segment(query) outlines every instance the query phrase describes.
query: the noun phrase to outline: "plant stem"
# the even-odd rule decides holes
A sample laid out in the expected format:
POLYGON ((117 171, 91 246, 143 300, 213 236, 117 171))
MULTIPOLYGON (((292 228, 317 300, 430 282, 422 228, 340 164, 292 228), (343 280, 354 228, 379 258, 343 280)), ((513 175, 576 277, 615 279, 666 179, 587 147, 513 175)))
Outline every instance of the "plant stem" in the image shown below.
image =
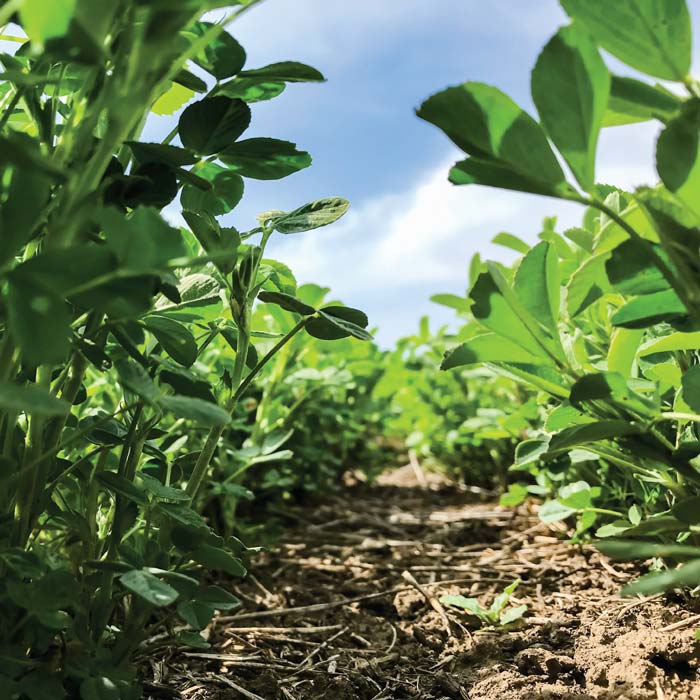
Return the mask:
POLYGON ((304 328, 308 320, 306 317, 301 320, 281 339, 270 349, 250 372, 241 383, 233 396, 234 400, 239 400, 242 395, 255 377, 270 360, 280 350, 300 331, 304 328))
MULTIPOLYGON (((20 487, 17 499, 18 517, 17 545, 23 547, 26 543, 32 528, 34 506, 39 479, 40 465, 26 471, 20 487)), ((42 452, 44 429, 45 425, 43 417, 30 414, 28 418, 28 426, 23 462, 28 462, 42 452)), ((51 366, 43 365, 37 369, 36 384, 49 389, 51 376, 51 366)))

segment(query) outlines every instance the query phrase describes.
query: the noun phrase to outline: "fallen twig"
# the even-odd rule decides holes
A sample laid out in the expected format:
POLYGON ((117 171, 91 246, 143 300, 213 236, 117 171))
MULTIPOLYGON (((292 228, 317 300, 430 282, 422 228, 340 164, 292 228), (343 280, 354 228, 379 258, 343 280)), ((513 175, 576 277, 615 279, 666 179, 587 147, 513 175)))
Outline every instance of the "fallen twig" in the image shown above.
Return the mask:
POLYGON ((682 628, 688 626, 692 625, 696 623, 700 623, 700 614, 698 614, 685 619, 663 627, 658 630, 660 632, 668 632, 677 630, 682 628))
POLYGON ((304 670, 307 663, 331 643, 348 631, 349 626, 346 626, 338 632, 327 639, 305 657, 297 666, 297 670, 287 678, 291 678, 297 675, 304 670))
MULTIPOLYGON (((225 623, 267 617, 272 617, 321 612, 355 603, 378 598, 410 590, 413 586, 401 586, 382 591, 337 601, 290 608, 282 608, 244 613, 237 615, 220 617, 216 619, 217 623, 225 623)), ((477 579, 473 577, 467 578, 450 579, 422 585, 426 588, 468 582, 472 583, 481 581, 490 584, 500 581, 512 581, 514 577, 504 577, 497 579, 477 579)))
POLYGON ((250 700, 266 700, 258 695, 252 692, 247 690, 224 676, 218 675, 219 674, 212 676, 216 679, 234 689, 244 697, 250 700))
POLYGON ((423 596, 428 604, 437 612, 440 617, 448 636, 452 636, 452 632, 450 623, 442 604, 424 588, 422 587, 410 572, 406 570, 402 574, 402 578, 405 580, 423 596))
MULTIPOLYGON (((337 631, 343 627, 340 625, 328 625, 324 626, 312 626, 308 627, 302 626, 286 627, 264 626, 242 627, 235 627, 224 631, 236 634, 255 633, 266 634, 264 633, 279 634, 287 633, 308 634, 314 634, 337 631)), ((221 621, 225 618, 218 618, 217 621, 221 621)))

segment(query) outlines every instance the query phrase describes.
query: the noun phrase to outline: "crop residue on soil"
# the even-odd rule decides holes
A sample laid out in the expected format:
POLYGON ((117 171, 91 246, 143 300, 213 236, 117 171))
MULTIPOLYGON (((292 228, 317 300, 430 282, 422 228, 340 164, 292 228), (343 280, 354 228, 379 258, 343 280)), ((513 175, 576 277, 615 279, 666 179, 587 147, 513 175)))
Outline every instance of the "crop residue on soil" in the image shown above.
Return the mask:
POLYGON ((152 697, 181 697, 191 700, 263 699, 268 700, 438 700, 455 698, 479 700, 571 699, 663 700, 700 699, 700 652, 693 625, 682 624, 700 610, 682 596, 636 600, 618 598, 620 585, 636 574, 632 566, 608 562, 593 549, 563 542, 561 532, 542 524, 525 506, 515 514, 436 479, 426 488, 415 483, 407 470, 398 470, 373 486, 357 485, 322 503, 288 511, 288 528, 280 546, 254 560, 251 577, 231 588, 245 603, 239 614, 216 620, 206 632, 212 648, 201 651, 180 649, 164 657, 151 657, 152 681, 147 687, 152 697), (514 578, 523 579, 511 602, 529 606, 523 623, 503 630, 479 631, 457 612, 447 611, 449 634, 442 614, 429 603, 444 594, 461 593, 488 602, 514 578), (428 597, 405 580, 407 570, 428 597), (278 610, 316 605, 309 610, 279 612, 278 610), (346 605, 343 600, 362 598, 346 605))

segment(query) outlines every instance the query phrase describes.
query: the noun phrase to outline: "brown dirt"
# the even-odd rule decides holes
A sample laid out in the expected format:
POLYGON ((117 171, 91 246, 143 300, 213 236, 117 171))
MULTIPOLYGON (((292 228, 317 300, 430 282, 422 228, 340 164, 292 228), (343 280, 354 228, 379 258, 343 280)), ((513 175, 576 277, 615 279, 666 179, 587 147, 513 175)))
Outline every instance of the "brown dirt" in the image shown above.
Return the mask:
POLYGON ((252 576, 230 589, 245 602, 239 614, 218 619, 206 632, 212 647, 205 652, 178 650, 152 661, 152 696, 173 695, 192 700, 307 700, 467 699, 472 700, 700 700, 700 650, 692 624, 668 632, 662 628, 700 613, 700 605, 680 595, 634 600, 618 598, 620 585, 639 573, 631 566, 609 562, 591 548, 566 543, 563 530, 540 524, 530 505, 514 513, 434 477, 426 487, 415 483, 410 470, 399 470, 372 487, 359 484, 314 506, 289 510, 284 542, 252 563, 252 576), (523 622, 504 629, 481 629, 466 617, 448 609, 449 634, 442 617, 401 574, 408 570, 433 600, 451 592, 477 597, 486 604, 515 577, 523 579, 511 602, 529 605, 523 622), (308 611, 280 613, 278 609, 341 602, 334 606, 308 611), (341 601, 377 593, 381 595, 346 604, 341 601))

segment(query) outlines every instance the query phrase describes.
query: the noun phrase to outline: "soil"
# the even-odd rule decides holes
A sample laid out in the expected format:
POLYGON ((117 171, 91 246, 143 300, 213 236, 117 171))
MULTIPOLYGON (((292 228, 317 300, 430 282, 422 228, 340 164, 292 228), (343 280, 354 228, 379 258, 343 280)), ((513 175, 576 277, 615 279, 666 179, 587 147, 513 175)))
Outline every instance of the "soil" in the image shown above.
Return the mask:
POLYGON ((401 699, 428 700, 592 700, 700 700, 700 644, 695 638, 700 602, 678 593, 644 599, 619 598, 619 587, 641 572, 632 565, 609 562, 591 547, 568 543, 564 528, 541 524, 531 503, 514 510, 503 509, 488 498, 433 476, 417 481, 411 468, 394 472, 370 486, 358 483, 316 505, 285 510, 288 527, 281 543, 252 562, 250 575, 241 583, 227 585, 244 603, 237 613, 216 619, 205 632, 212 647, 206 650, 178 649, 150 659, 151 682, 146 686, 152 697, 180 697, 189 700, 378 700, 401 699), (523 620, 502 629, 485 629, 465 614, 439 605, 441 595, 458 593, 477 598, 486 605, 516 577, 522 580, 510 603, 529 607, 523 620))

